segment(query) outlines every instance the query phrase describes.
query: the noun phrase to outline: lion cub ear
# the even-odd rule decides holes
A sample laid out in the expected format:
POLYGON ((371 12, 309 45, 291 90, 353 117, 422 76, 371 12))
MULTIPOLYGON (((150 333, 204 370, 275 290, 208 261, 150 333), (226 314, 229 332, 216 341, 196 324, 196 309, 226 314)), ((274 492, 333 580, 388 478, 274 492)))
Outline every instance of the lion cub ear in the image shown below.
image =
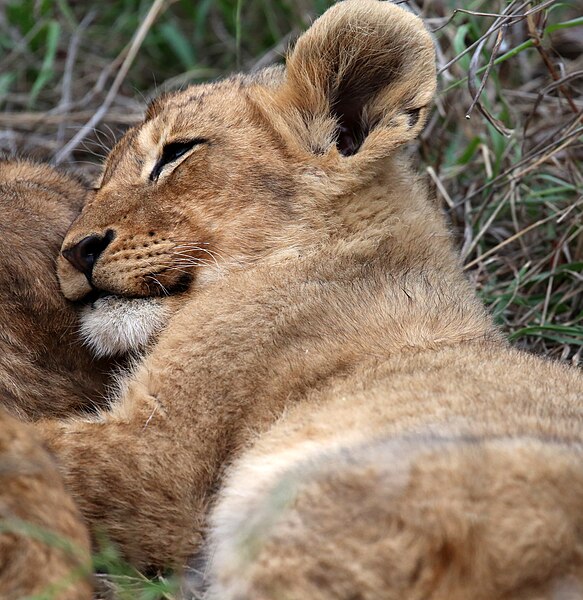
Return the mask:
POLYGON ((286 79, 279 91, 278 103, 287 115, 297 143, 309 151, 324 155, 334 146, 344 156, 368 152, 379 157, 387 154, 397 146, 415 137, 423 126, 436 86, 435 57, 433 41, 420 19, 408 11, 386 1, 370 0, 344 0, 331 8, 310 27, 298 40, 286 63, 286 79))

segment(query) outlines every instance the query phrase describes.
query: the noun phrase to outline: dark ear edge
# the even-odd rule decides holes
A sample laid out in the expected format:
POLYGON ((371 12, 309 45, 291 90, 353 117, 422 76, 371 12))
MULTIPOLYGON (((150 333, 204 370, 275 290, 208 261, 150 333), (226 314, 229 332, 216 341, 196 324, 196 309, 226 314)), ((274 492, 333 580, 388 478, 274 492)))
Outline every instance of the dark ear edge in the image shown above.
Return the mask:
POLYGON ((335 5, 316 21, 308 31, 299 38, 287 61, 286 80, 280 91, 280 102, 299 111, 307 129, 303 145, 315 153, 326 153, 332 143, 342 155, 349 156, 358 153, 372 130, 397 126, 401 143, 416 136, 424 123, 427 112, 424 108, 431 102, 436 88, 435 57, 433 42, 421 20, 410 12, 391 3, 374 0, 345 0, 335 5), (402 128, 408 129, 410 133, 406 135, 402 128))

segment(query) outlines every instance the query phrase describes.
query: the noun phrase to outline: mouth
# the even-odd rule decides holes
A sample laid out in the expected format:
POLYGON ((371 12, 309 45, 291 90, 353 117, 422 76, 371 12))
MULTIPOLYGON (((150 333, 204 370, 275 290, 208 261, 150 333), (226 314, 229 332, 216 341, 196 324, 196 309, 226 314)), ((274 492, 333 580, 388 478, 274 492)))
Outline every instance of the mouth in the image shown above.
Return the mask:
POLYGON ((110 297, 114 295, 108 292, 94 288, 87 295, 75 302, 80 305, 94 305, 97 301, 101 299, 110 297))
POLYGON ((100 289, 92 285, 91 291, 82 298, 75 302, 81 306, 94 306, 98 301, 103 300, 114 299, 119 302, 126 300, 127 301, 158 299, 182 294, 190 290, 193 279, 192 275, 188 273, 184 273, 173 285, 169 286, 158 285, 149 290, 151 293, 144 295, 121 294, 107 290, 100 289))

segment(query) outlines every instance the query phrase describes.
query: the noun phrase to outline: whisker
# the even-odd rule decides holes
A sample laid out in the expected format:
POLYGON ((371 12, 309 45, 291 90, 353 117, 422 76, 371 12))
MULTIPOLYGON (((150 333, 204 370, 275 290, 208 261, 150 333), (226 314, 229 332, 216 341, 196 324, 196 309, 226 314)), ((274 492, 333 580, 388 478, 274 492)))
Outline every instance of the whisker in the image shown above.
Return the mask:
POLYGON ((168 291, 164 286, 155 276, 151 275, 147 275, 143 278, 148 279, 149 279, 153 281, 160 287, 165 296, 169 296, 170 295, 168 291))
POLYGON ((206 259, 186 254, 180 254, 172 253, 171 255, 175 261, 181 262, 179 261, 202 263, 206 263, 211 262, 207 259, 206 259))
POLYGON ((174 271, 182 273, 186 275, 190 275, 190 272, 180 268, 174 266, 170 266, 166 268, 169 271, 174 271))
POLYGON ((202 252, 206 254, 211 257, 219 268, 217 257, 224 260, 220 253, 198 246, 192 245, 182 244, 176 245, 176 249, 187 249, 193 251, 197 251, 202 252))

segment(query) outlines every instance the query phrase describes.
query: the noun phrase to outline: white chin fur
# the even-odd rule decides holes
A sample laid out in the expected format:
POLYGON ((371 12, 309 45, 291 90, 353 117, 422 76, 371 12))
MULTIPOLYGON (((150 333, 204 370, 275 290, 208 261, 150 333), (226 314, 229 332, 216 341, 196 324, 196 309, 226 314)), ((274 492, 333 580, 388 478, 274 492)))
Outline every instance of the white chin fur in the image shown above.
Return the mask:
POLYGON ((114 296, 107 296, 97 300, 90 305, 83 308, 80 317, 80 333, 85 342, 98 357, 119 355, 142 350, 165 325, 169 315, 161 300, 156 298, 147 298, 131 299, 114 296))

